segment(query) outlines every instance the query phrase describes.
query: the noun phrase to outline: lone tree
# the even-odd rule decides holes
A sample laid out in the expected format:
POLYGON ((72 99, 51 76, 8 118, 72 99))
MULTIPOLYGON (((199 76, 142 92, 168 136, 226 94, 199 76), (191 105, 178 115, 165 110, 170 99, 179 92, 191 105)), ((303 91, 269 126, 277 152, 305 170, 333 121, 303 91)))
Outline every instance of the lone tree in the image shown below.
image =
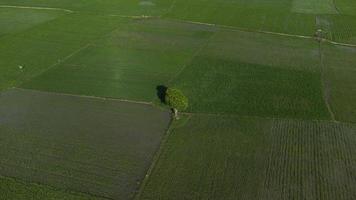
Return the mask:
POLYGON ((175 118, 178 119, 178 111, 184 111, 188 106, 188 100, 186 96, 178 89, 172 88, 168 88, 166 92, 165 99, 166 104, 170 106, 171 107, 175 118))

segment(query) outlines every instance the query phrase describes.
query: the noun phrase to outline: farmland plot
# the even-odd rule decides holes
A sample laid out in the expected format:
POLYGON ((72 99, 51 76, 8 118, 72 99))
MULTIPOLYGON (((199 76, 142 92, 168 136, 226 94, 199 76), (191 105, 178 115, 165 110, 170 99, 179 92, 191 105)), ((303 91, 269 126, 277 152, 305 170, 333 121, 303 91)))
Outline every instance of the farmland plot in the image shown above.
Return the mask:
POLYGON ((34 27, 18 33, 0 38, 1 45, 0 46, 0 89, 17 85, 24 81, 40 74, 52 67, 57 65, 83 48, 87 47, 92 41, 97 39, 108 32, 119 26, 124 20, 120 18, 115 18, 95 15, 77 14, 68 14, 53 20, 49 23, 40 24, 34 27))
POLYGON ((305 40, 286 38, 261 34, 257 34, 235 31, 221 31, 210 41, 208 46, 194 58, 180 75, 174 81, 174 85, 182 89, 189 97, 191 103, 188 111, 208 113, 232 113, 242 115, 270 117, 281 117, 315 119, 325 119, 329 118, 322 96, 318 50, 317 42, 305 40))
POLYGON ((93 197, 89 195, 85 194, 76 193, 58 190, 48 186, 41 185, 30 183, 26 183, 15 180, 11 178, 0 177, 0 199, 13 200, 59 200, 57 199, 64 200, 104 200, 103 198, 93 197))
POLYGON ((266 165, 264 179, 264 185, 261 193, 261 199, 319 199, 324 200, 341 199, 354 199, 356 196, 355 190, 356 186, 355 176, 356 170, 355 166, 356 162, 356 150, 355 146, 356 142, 356 135, 355 129, 352 125, 327 122, 295 121, 285 120, 274 120, 272 124, 270 146, 268 150, 268 159, 266 165))
MULTIPOLYGON (((11 0, 1 0, 0 5, 28 6, 29 7, 45 7, 67 9, 77 12, 93 13, 102 15, 139 16, 151 16, 199 22, 230 26, 252 30, 268 31, 311 36, 315 33, 316 28, 315 23, 315 17, 319 15, 331 14, 337 17, 347 17, 351 15, 355 16, 356 7, 355 3, 351 1, 341 0, 334 1, 330 0, 314 0, 310 1, 302 0, 291 0, 285 1, 281 0, 263 1, 258 0, 248 1, 223 1, 211 0, 207 1, 197 0, 193 1, 183 0, 148 0, 132 1, 126 0, 117 2, 108 0, 101 1, 95 0, 88 1, 82 0, 73 2, 68 0, 62 1, 45 1, 35 0, 27 1, 11 0)), ((353 21, 346 21, 338 26, 344 26, 343 29, 352 26, 353 21)), ((339 31, 336 27, 332 31, 339 31)))
POLYGON ((246 115, 328 119, 328 115, 322 97, 318 47, 317 43, 311 40, 298 39, 222 29, 217 29, 207 26, 163 20, 145 20, 125 24, 83 50, 64 62, 22 85, 22 87, 50 91, 130 99, 145 101, 152 101, 156 99, 155 88, 159 85, 174 85, 183 89, 191 100, 190 112, 236 113, 246 115), (217 95, 210 95, 212 91, 217 95))
POLYGON ((174 124, 167 142, 164 146, 161 156, 138 199, 163 199, 167 200, 178 199, 244 199, 248 200, 259 199, 277 200, 281 199, 328 200, 341 200, 354 199, 356 195, 356 182, 354 178, 356 171, 355 127, 351 125, 328 122, 285 120, 268 120, 260 118, 248 118, 220 116, 195 115, 184 119, 174 124))
POLYGON ((351 15, 356 16, 356 3, 355 1, 345 0, 335 0, 335 4, 338 9, 339 9, 342 14, 347 15, 351 15))
POLYGON ((332 38, 337 41, 350 42, 349 29, 353 29, 355 20, 356 7, 354 1, 339 0, 335 1, 329 0, 301 0, 279 1, 281 0, 265 1, 254 0, 252 1, 218 1, 214 0, 206 1, 196 1, 178 0, 172 5, 172 9, 164 16, 169 18, 223 25, 231 26, 244 29, 259 31, 268 31, 309 36, 313 36, 318 26, 317 17, 324 16, 332 19, 330 23, 336 24, 325 31, 334 35, 332 38), (343 37, 339 36, 341 33, 343 37))
POLYGON ((334 41, 346 43, 356 44, 356 16, 342 15, 321 15, 316 18, 316 26, 318 29, 322 29, 326 35, 326 39, 327 38, 334 41))
POLYGON ((46 184, 61 189, 72 191, 88 193, 93 195, 115 199, 128 199, 133 195, 150 164, 151 160, 170 121, 169 114, 148 105, 121 102, 113 100, 107 100, 52 94, 17 89, 13 89, 2 92, 0 98, 0 175, 12 177, 25 181, 46 184))
POLYGON ((39 24, 47 22, 67 13, 60 11, 37 10, 24 9, 8 8, 4 7, 6 8, 0 6, 0 37, 4 36, 6 34, 11 34, 28 29, 39 24))
POLYGON ((191 25, 191 24, 152 19, 153 20, 138 20, 116 29, 66 61, 35 78, 23 84, 22 87, 51 91, 109 97, 138 100, 143 101, 152 101, 156 98, 156 86, 167 84, 192 58, 196 52, 205 45, 209 38, 214 32, 213 28, 202 25, 191 25))
POLYGON ((302 13, 321 14, 338 14, 338 11, 336 5, 334 5, 334 1, 332 0, 293 0, 292 12, 302 13))
POLYGON ((261 1, 257 0, 251 1, 216 1, 218 0, 205 1, 197 0, 199 1, 177 0, 172 6, 171 10, 164 17, 190 21, 194 21, 224 25, 237 27, 252 30, 270 31, 304 35, 312 35, 315 30, 315 15, 295 13, 291 12, 292 1, 283 1, 279 0, 267 1, 261 1))
POLYGON ((94 199, 98 196, 113 199, 129 199, 133 197, 152 161, 153 156, 169 123, 168 113, 146 105, 127 103, 102 98, 74 96, 83 95, 152 102, 157 101, 156 87, 160 85, 179 87, 189 98, 189 113, 173 124, 170 135, 151 174, 143 185, 139 199, 248 199, 345 200, 356 199, 355 164, 356 126, 342 122, 356 122, 356 52, 355 48, 318 43, 312 37, 317 29, 322 29, 328 40, 356 44, 356 4, 350 0, 247 0, 122 0, 118 1, 110 0, 0 0, 0 91, 0 129, 0 199, 28 199, 35 196, 40 199, 94 199), (56 94, 23 89, 4 90, 13 86, 60 93, 56 94), (313 120, 330 120, 335 116, 337 122, 313 120))
POLYGON ((174 123, 167 141, 163 146, 163 150, 159 160, 149 178, 147 183, 138 199, 143 199, 147 200, 160 199, 170 200, 175 199, 223 199, 227 200, 232 199, 255 199, 261 184, 263 184, 262 180, 264 156, 260 154, 266 148, 265 137, 262 131, 268 127, 265 123, 257 123, 253 120, 232 118, 222 116, 216 117, 198 115, 200 116, 186 117, 174 123))
POLYGON ((345 121, 356 122, 356 61, 355 57, 356 53, 356 48, 328 45, 323 45, 323 60, 324 66, 326 70, 327 90, 329 91, 329 95, 330 101, 332 108, 335 112, 336 118, 338 120, 345 121))

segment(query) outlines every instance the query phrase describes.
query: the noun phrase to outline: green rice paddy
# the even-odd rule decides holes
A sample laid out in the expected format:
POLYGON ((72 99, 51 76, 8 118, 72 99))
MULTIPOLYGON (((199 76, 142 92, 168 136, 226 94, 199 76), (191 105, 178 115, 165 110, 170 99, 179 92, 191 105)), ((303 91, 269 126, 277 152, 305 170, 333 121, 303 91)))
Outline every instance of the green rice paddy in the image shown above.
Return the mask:
POLYGON ((15 200, 63 199, 67 200, 142 199, 149 200, 194 199, 244 199, 347 200, 356 198, 355 166, 356 80, 356 3, 349 0, 273 0, 269 1, 219 0, 80 0, 76 1, 64 0, 0 0, 0 199, 15 200), (161 103, 157 95, 159 86, 178 87, 189 97, 189 107, 178 121, 171 121, 168 108, 161 103), (320 40, 315 37, 318 29, 322 32, 320 40))
POLYGON ((355 127, 347 124, 338 124, 330 122, 321 122, 309 121, 230 117, 215 115, 193 115, 186 117, 179 122, 173 124, 169 138, 163 147, 160 158, 147 181, 138 199, 268 199, 352 199, 356 194, 354 189, 356 184, 353 176, 355 172, 355 127))

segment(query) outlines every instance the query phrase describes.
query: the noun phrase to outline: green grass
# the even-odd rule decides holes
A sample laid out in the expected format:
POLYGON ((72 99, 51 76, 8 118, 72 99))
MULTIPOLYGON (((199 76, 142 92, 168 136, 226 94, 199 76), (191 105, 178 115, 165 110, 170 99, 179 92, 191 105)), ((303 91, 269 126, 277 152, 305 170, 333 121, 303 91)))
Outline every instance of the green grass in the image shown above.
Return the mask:
POLYGON ((3 92, 0 98, 0 175, 14 177, 27 182, 35 182, 66 190, 88 193, 99 196, 117 199, 128 199, 133 195, 150 164, 152 158, 167 128, 170 118, 168 113, 157 109, 149 105, 145 105, 121 102, 113 100, 104 100, 53 94, 16 89, 3 92))
POLYGON ((48 186, 35 184, 31 184, 23 182, 18 181, 11 178, 0 177, 0 198, 8 200, 45 200, 43 199, 50 200, 104 200, 103 198, 99 198, 84 194, 76 193, 71 193, 67 191, 62 191, 48 186))
POLYGON ((180 199, 246 199, 250 200, 255 199, 314 199, 332 200, 337 199, 352 199, 356 194, 354 189, 356 182, 353 177, 355 173, 355 128, 350 125, 327 122, 298 121, 290 120, 269 120, 258 118, 247 118, 220 116, 195 115, 174 123, 171 132, 160 157, 138 199, 163 199, 167 200, 180 199))

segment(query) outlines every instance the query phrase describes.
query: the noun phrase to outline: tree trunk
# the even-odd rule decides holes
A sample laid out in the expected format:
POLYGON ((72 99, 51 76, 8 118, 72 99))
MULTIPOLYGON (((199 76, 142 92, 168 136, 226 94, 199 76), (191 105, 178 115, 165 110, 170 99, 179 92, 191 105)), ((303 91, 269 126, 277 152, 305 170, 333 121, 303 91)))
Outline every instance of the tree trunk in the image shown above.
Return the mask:
POLYGON ((173 112, 174 118, 178 120, 179 118, 178 114, 178 110, 174 108, 172 108, 173 112))

